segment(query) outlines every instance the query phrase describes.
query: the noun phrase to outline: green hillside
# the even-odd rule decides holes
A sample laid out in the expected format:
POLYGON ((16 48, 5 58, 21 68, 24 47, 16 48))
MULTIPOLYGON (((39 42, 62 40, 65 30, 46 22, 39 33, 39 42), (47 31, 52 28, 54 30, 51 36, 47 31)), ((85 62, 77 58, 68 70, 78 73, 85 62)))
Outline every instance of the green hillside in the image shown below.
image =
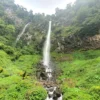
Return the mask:
POLYGON ((60 68, 62 71, 60 76, 58 76, 58 81, 60 82, 62 91, 63 91, 64 96, 64 100, 99 100, 100 90, 100 72, 99 74, 100 70, 100 50, 91 50, 87 51, 77 51, 66 54, 59 54, 59 55, 56 53, 52 54, 55 59, 55 60, 57 64, 60 68))
POLYGON ((47 93, 45 89, 42 84, 39 80, 36 75, 37 74, 38 66, 42 59, 42 54, 44 41, 45 41, 48 28, 48 23, 50 19, 52 22, 51 48, 51 59, 56 66, 57 74, 57 82, 58 83, 63 95, 63 100, 100 100, 100 0, 78 0, 73 4, 67 4, 66 8, 62 9, 56 8, 55 10, 55 14, 49 15, 42 14, 38 13, 34 14, 34 11, 27 11, 27 9, 19 5, 15 5, 14 0, 1 0, 0 3, 0 100, 45 100, 47 93), (20 34, 27 23, 31 23, 26 29, 20 40, 16 44, 16 40, 19 34, 20 34))

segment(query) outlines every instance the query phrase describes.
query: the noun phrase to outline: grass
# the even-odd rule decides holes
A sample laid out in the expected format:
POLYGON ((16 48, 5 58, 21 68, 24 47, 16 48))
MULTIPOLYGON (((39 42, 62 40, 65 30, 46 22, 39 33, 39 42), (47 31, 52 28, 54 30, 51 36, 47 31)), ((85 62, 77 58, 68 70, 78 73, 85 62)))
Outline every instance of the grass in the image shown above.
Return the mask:
MULTIPOLYGON (((100 50, 93 50, 83 51, 79 50, 81 51, 76 51, 69 53, 54 53, 56 52, 51 53, 52 58, 53 62, 54 60, 58 66, 62 71, 61 75, 59 76, 58 76, 57 80, 61 83, 60 86, 62 90, 63 94, 63 99, 66 100, 99 100, 100 92, 100 50)), ((16 58, 17 54, 15 50, 9 47, 6 47, 4 45, 1 45, 1 48, 4 47, 6 48, 4 48, 0 50, 0 100, 43 100, 45 99, 47 94, 45 89, 43 87, 37 80, 35 74, 36 76, 36 68, 38 63, 41 59, 41 56, 36 54, 32 55, 21 55, 20 52, 16 60, 16 58), (9 52, 11 49, 12 51, 13 52, 9 52)))
POLYGON ((60 69, 62 70, 62 73, 59 77, 58 75, 58 79, 62 84, 61 83, 61 88, 64 94, 64 100, 99 100, 100 90, 100 50, 90 50, 86 51, 75 51, 68 54, 67 53, 65 54, 60 54, 52 53, 52 57, 54 61, 55 60, 60 69), (94 86, 94 90, 93 88, 94 86), (92 88, 92 92, 91 90, 92 88))
POLYGON ((20 57, 15 63, 16 66, 20 69, 27 72, 28 74, 32 74, 33 72, 33 75, 36 68, 37 63, 40 61, 41 57, 38 55, 24 55, 20 57))
POLYGON ((11 55, 8 55, 5 51, 1 50, 0 51, 0 100, 43 100, 45 99, 47 94, 45 89, 43 87, 37 80, 35 74, 36 66, 38 62, 39 62, 41 57, 38 55, 24 55, 19 57, 19 59, 12 61, 12 59, 11 55), (26 71, 26 75, 25 73, 26 71))

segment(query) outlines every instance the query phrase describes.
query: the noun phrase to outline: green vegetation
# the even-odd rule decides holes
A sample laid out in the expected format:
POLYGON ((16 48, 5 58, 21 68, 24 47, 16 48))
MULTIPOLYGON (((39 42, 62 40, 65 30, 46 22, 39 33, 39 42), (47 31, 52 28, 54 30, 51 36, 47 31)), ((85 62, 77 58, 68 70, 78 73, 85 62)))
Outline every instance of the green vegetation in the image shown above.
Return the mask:
MULTIPOLYGON (((96 34, 98 34, 99 27, 98 27, 100 24, 100 20, 98 19, 100 19, 99 15, 100 9, 99 11, 100 5, 100 1, 98 0, 76 0, 76 1, 74 5, 68 4, 66 8, 67 9, 61 9, 57 8, 56 11, 56 22, 59 23, 59 27, 61 25, 64 27, 66 27, 65 31, 66 29, 65 33, 62 32, 63 35, 64 33, 67 37, 67 33, 68 35, 73 34, 77 35, 77 33, 79 37, 83 38, 87 36, 92 36, 96 34)), ((63 29, 64 28, 60 29, 63 30, 63 29)))
POLYGON ((77 99, 82 100, 99 100, 100 90, 100 72, 99 74, 100 70, 100 50, 90 50, 88 51, 75 51, 71 53, 67 54, 59 54, 59 55, 55 53, 52 54, 53 58, 55 58, 55 59, 58 64, 58 65, 62 71, 61 75, 58 78, 58 80, 62 83, 61 86, 62 91, 64 94, 64 100, 79 100, 77 99))
POLYGON ((38 81, 36 77, 36 72, 37 64, 40 62, 41 58, 43 45, 47 31, 48 27, 48 20, 52 20, 52 36, 51 41, 52 49, 51 47, 53 61, 57 63, 58 68, 61 72, 57 79, 61 83, 61 87, 63 94, 63 100, 100 100, 100 49, 100 35, 99 37, 100 31, 100 0, 76 0, 75 5, 68 4, 65 9, 61 9, 57 8, 56 13, 51 15, 39 14, 33 14, 34 11, 28 11, 21 6, 14 4, 14 0, 1 0, 0 3, 0 100, 45 100, 46 96, 46 91, 43 87, 38 81), (26 28, 25 32, 17 44, 15 42, 18 35, 22 32, 22 28, 30 21, 30 25, 26 28), (96 39, 91 37, 96 36, 96 39))
POLYGON ((36 73, 36 65, 40 60, 40 56, 38 55, 24 55, 19 57, 19 59, 14 62, 11 61, 11 57, 5 52, 3 51, 5 50, 0 50, 0 100, 29 100, 27 99, 32 100, 42 100, 46 98, 46 91, 43 87, 37 80, 35 75, 36 73))
POLYGON ((20 49, 26 49, 22 52, 28 51, 27 53, 33 54, 36 53, 41 53, 46 33, 47 33, 48 23, 49 20, 52 20, 52 42, 53 47, 52 50, 55 50, 57 47, 57 42, 60 42, 62 46, 63 45, 71 45, 66 48, 76 49, 85 48, 86 44, 84 46, 84 39, 86 39, 89 37, 96 35, 100 33, 100 27, 99 29, 100 23, 100 19, 99 15, 100 11, 100 1, 98 0, 76 0, 75 4, 67 4, 65 9, 62 9, 56 8, 56 13, 51 15, 39 14, 33 14, 34 10, 33 12, 31 11, 28 12, 27 9, 20 6, 14 4, 14 0, 2 0, 4 1, 0 1, 0 42, 2 38, 2 43, 12 46, 14 46, 15 44, 16 39, 19 33, 21 33, 22 29, 27 23, 31 22, 29 26, 27 28, 24 34, 16 45, 16 47, 20 49), (65 40, 63 44, 62 38, 64 38, 66 41, 65 40))

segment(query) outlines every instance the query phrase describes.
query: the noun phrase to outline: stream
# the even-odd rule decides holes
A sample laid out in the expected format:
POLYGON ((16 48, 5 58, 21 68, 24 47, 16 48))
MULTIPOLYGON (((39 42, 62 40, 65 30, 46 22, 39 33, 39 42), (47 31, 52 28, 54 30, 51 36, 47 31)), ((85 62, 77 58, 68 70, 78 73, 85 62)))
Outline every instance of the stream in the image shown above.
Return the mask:
MULTIPOLYGON (((47 100, 62 100, 62 94, 61 93, 57 91, 57 89, 58 91, 57 86, 51 86, 53 85, 49 86, 49 88, 47 85, 46 89, 48 93, 48 95, 46 99, 47 100)), ((50 82, 52 82, 54 85, 55 82, 53 80, 52 69, 48 68, 46 68, 47 77, 47 81, 50 82)))

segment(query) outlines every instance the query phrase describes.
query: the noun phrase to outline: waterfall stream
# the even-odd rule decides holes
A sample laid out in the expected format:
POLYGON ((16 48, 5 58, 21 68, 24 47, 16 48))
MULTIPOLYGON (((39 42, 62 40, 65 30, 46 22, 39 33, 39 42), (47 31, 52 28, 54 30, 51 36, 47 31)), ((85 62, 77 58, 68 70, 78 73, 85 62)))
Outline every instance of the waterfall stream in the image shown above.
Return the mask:
POLYGON ((26 29, 30 23, 29 23, 25 25, 21 33, 17 36, 16 43, 18 42, 24 33, 26 29))
POLYGON ((51 39, 50 41, 51 29, 51 21, 49 21, 49 27, 47 36, 44 47, 43 54, 43 62, 44 66, 49 67, 51 66, 49 66, 50 64, 50 43, 51 39))
MULTIPOLYGON (((49 21, 49 27, 48 32, 44 46, 43 53, 43 64, 45 68, 45 71, 47 75, 47 82, 53 82, 54 81, 53 78, 53 73, 52 75, 53 71, 53 70, 51 66, 50 65, 50 43, 51 39, 50 41, 51 31, 51 21, 49 21)), ((49 86, 51 87, 46 87, 47 93, 48 91, 48 95, 46 99, 47 100, 62 100, 62 94, 59 94, 61 95, 57 97, 57 95, 55 98, 55 92, 57 91, 57 87, 55 86, 49 86)))

